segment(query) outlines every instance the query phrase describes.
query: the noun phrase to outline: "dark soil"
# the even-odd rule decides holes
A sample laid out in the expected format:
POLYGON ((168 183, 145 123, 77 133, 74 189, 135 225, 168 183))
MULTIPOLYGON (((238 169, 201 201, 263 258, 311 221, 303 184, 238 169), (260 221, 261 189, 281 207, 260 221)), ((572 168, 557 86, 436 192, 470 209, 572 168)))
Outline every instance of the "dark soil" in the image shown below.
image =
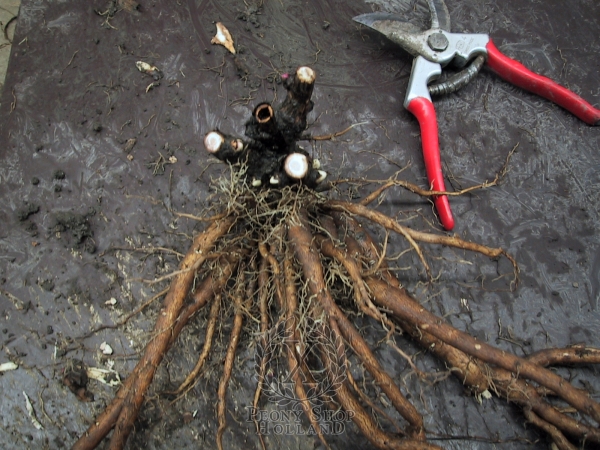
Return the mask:
POLYGON ((70 212, 58 212, 53 214, 50 229, 51 232, 59 236, 66 234, 68 245, 75 249, 83 248, 88 253, 94 253, 96 249, 92 239, 93 233, 89 219, 97 213, 94 209, 90 209, 87 213, 81 214, 70 212))
POLYGON ((23 222, 27 220, 32 215, 38 213, 40 209, 39 205, 33 204, 26 201, 25 200, 24 205, 24 206, 17 211, 17 216, 19 221, 23 222))
MULTIPOLYGON (((185 253, 192 235, 204 225, 175 215, 175 211, 198 215, 212 205, 211 185, 227 168, 206 154, 201 141, 211 129, 241 137, 254 107, 263 100, 277 105, 285 94, 280 80, 301 65, 310 65, 317 75, 308 131, 317 136, 360 124, 334 141, 305 142, 305 151, 320 160, 330 179, 360 177, 382 180, 405 168, 399 177, 426 187, 418 123, 402 106, 413 58, 378 35, 358 26, 351 17, 374 10, 423 12, 404 1, 356 0, 242 2, 229 0, 46 2, 22 0, 8 73, 0 99, 0 317, 0 364, 12 360, 20 368, 0 374, 0 441, 6 449, 70 447, 112 398, 116 388, 84 377, 84 366, 117 371, 123 380, 132 370, 159 310, 156 301, 122 327, 113 326, 166 286, 147 282, 176 270, 177 255, 148 248, 169 248, 185 253), (235 40, 237 55, 211 43, 217 21, 225 24, 235 40), (136 68, 137 60, 156 66, 164 76, 158 81, 136 68), (26 408, 23 392, 28 395, 42 429, 36 429, 26 408), (113 354, 102 354, 101 343, 111 344, 113 354)), ((583 342, 600 348, 600 130, 584 124, 554 104, 517 89, 485 69, 467 88, 435 100, 447 187, 457 189, 492 179, 511 149, 519 143, 503 185, 450 200, 457 222, 454 232, 467 239, 506 249, 521 265, 521 281, 516 293, 508 290, 505 263, 446 249, 425 248, 438 280, 429 284, 414 254, 405 255, 396 263, 400 280, 430 309, 478 338, 521 355, 551 346, 558 347, 583 342)), ((447 0, 455 32, 490 33, 500 50, 575 91, 598 107, 600 3, 596 2, 447 0)), ((406 361, 382 342, 378 327, 364 318, 354 318, 388 372, 400 383, 424 417, 429 436, 446 449, 547 449, 545 437, 528 426, 517 409, 496 398, 477 403, 453 377, 431 387, 417 380, 406 361)), ((215 448, 215 395, 231 324, 222 320, 212 357, 197 386, 177 403, 162 393, 175 387, 194 365, 203 344, 207 310, 190 325, 163 362, 129 445, 133 448, 215 448)), ((256 326, 248 322, 229 389, 227 448, 260 448, 247 408, 252 404, 256 326)), ((394 189, 385 196, 380 209, 415 228, 440 230, 429 202, 409 193, 394 189)), ((314 436, 272 433, 265 437, 269 448, 314 449, 314 436)), ((600 391, 598 368, 566 369, 559 372, 590 390, 600 391)), ((396 341, 423 371, 447 370, 400 336, 396 341)), ((364 440, 350 423, 342 434, 330 437, 333 448, 366 448, 364 440)), ((397 255, 407 247, 394 236, 388 246, 389 255, 397 255)), ((360 198, 367 191, 351 185, 338 194, 360 198)), ((382 242, 385 233, 372 229, 382 242)), ((367 386, 374 398, 378 389, 367 386)))

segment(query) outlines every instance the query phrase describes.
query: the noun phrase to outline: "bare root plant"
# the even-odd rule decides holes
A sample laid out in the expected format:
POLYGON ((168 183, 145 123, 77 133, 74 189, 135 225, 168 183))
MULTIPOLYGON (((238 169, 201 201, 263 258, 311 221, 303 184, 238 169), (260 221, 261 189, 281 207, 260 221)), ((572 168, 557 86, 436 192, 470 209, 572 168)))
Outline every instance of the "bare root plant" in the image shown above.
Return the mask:
POLYGON ((422 415, 405 395, 395 379, 389 375, 349 315, 349 310, 376 320, 389 335, 401 331, 442 361, 455 377, 477 396, 494 394, 521 407, 526 420, 545 432, 559 449, 574 449, 587 444, 600 445, 600 405, 585 392, 551 370, 551 366, 596 364, 600 362, 600 350, 583 346, 544 350, 523 358, 496 348, 453 327, 420 304, 402 286, 387 264, 386 245, 377 245, 363 224, 376 225, 406 240, 430 275, 429 265, 421 248, 423 244, 448 246, 480 253, 491 258, 508 258, 514 269, 515 282, 519 270, 513 258, 500 248, 492 248, 453 236, 416 231, 367 205, 396 181, 389 180, 363 203, 334 200, 317 191, 326 184, 321 165, 296 144, 306 130, 306 116, 312 108, 311 95, 315 77, 311 68, 302 67, 286 81, 287 97, 277 109, 266 103, 257 106, 247 124, 245 139, 235 138, 214 130, 205 137, 206 150, 232 165, 231 177, 219 179, 222 211, 207 222, 205 230, 197 235, 170 284, 151 337, 138 364, 119 389, 112 402, 72 447, 77 450, 95 448, 113 429, 109 449, 124 448, 159 364, 186 324, 203 307, 210 306, 205 343, 195 366, 174 393, 180 396, 193 386, 210 354, 221 302, 233 304, 233 325, 223 361, 223 372, 218 387, 216 445, 221 448, 226 425, 226 396, 243 327, 251 314, 261 336, 256 355, 257 381, 253 405, 257 407, 262 397, 277 393, 303 410, 308 424, 328 449, 328 442, 313 407, 316 403, 329 405, 333 410, 351 412, 352 421, 373 447, 381 449, 432 449, 440 447, 428 442, 422 415), (348 358, 355 358, 397 413, 392 419, 364 389, 348 368, 348 358), (276 356, 287 366, 288 385, 272 388, 276 356), (554 396, 572 407, 567 413, 547 397, 554 396), (381 421, 394 421, 396 433, 381 427, 381 421))

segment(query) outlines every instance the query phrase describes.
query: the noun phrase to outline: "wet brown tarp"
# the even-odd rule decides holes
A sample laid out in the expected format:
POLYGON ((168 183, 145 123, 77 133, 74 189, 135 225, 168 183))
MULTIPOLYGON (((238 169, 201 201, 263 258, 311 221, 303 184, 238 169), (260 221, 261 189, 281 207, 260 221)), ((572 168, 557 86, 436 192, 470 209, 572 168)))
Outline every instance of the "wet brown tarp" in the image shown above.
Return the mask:
MULTIPOLYGON (((211 180, 226 169, 205 154, 201 137, 213 128, 242 136, 244 123, 256 102, 282 97, 279 75, 309 64, 317 72, 311 133, 328 134, 359 123, 352 131, 333 141, 306 145, 321 161, 331 177, 387 178, 404 166, 401 178, 426 186, 417 122, 402 106, 412 58, 386 40, 350 21, 353 16, 374 10, 406 11, 406 1, 267 1, 259 8, 248 2, 225 0, 144 1, 132 12, 110 8, 130 2, 23 0, 0 110, 0 363, 14 361, 20 368, 0 374, 0 448, 62 448, 71 445, 114 394, 114 389, 90 380, 87 387, 95 402, 81 402, 63 383, 64 372, 81 360, 85 365, 113 369, 125 377, 135 363, 152 324, 155 304, 124 327, 85 334, 102 324, 111 325, 163 287, 140 282, 166 274, 176 267, 176 258, 168 254, 152 257, 115 248, 151 246, 185 250, 198 223, 176 217, 173 211, 195 214, 207 205, 211 180), (210 43, 219 20, 231 31, 238 49, 237 58, 210 43), (154 64, 165 74, 157 86, 136 68, 137 60, 154 64), (25 392, 42 429, 37 429, 27 412, 25 392), (112 356, 99 351, 103 341, 113 348, 112 356)), ((491 179, 515 144, 519 144, 503 185, 451 200, 457 221, 455 232, 468 239, 507 249, 520 263, 521 281, 517 292, 508 292, 505 264, 450 250, 428 249, 440 278, 429 286, 415 259, 400 261, 400 278, 428 307, 475 336, 518 354, 583 342, 600 347, 600 129, 587 126, 557 106, 509 85, 485 69, 468 87, 436 101, 445 174, 454 190, 491 179)), ((501 50, 535 70, 571 88, 596 106, 600 103, 600 5, 597 1, 495 2, 448 0, 454 31, 489 32, 501 50)), ((424 416, 428 432, 447 448, 547 448, 543 437, 526 427, 519 411, 497 399, 476 403, 453 377, 433 387, 416 381, 404 360, 383 344, 377 350, 388 371, 403 383, 424 416)), ((186 398, 173 404, 159 393, 177 383, 193 365, 204 338, 201 317, 167 356, 130 444, 132 448, 213 448, 216 425, 214 409, 216 385, 221 370, 218 349, 204 378, 186 398)), ((246 421, 254 385, 252 345, 239 358, 230 391, 228 429, 224 437, 228 448, 258 448, 253 422, 246 421)), ((429 203, 405 191, 392 191, 380 207, 418 228, 437 223, 429 203)), ((315 437, 271 432, 267 439, 271 448, 314 448, 315 437)), ((364 448, 353 426, 330 439, 335 448, 364 448)), ((578 370, 576 384, 599 392, 598 369, 578 370)), ((381 336, 365 321, 365 332, 375 346, 381 336)), ((428 370, 445 370, 424 356, 417 361, 428 370)), ((248 328, 245 342, 252 342, 252 329, 248 328)), ((392 240, 391 253, 402 247, 392 240)))

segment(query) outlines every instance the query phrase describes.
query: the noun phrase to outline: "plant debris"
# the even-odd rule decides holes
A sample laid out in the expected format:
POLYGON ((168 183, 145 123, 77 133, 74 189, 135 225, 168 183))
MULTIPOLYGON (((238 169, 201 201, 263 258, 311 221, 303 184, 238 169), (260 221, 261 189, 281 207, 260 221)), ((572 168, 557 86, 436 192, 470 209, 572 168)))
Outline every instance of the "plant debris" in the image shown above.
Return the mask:
POLYGON ((136 66, 139 71, 152 77, 156 81, 158 81, 164 77, 164 74, 157 67, 142 61, 137 61, 136 66))
POLYGON ((14 370, 18 369, 19 366, 16 364, 12 362, 6 362, 8 363, 4 363, 0 364, 0 373, 14 370))
POLYGON ((113 350, 111 346, 105 342, 102 342, 99 348, 103 355, 109 355, 113 354, 113 350))
POLYGON ((89 253, 94 253, 96 248, 92 238, 93 232, 89 220, 89 218, 95 215, 95 211, 91 210, 86 213, 82 214, 67 211, 63 212, 59 212, 53 215, 53 221, 50 230, 59 236, 67 232, 70 237, 70 244, 73 248, 78 249, 82 248, 89 253))
POLYGON ((223 46, 233 54, 237 54, 235 49, 233 40, 229 31, 221 22, 216 22, 217 32, 215 36, 211 39, 211 43, 221 45, 223 46))
POLYGON ((31 216, 38 213, 40 209, 39 205, 25 201, 23 207, 17 210, 17 216, 19 221, 23 222, 27 220, 31 216))
POLYGON ((121 384, 121 381, 119 375, 116 371, 112 370, 93 367, 89 367, 85 370, 89 379, 93 379, 107 385, 112 386, 117 386, 121 384))
POLYGON ((32 404, 28 395, 23 391, 23 395, 25 399, 26 407, 26 409, 29 415, 31 422, 36 429, 39 430, 43 430, 44 428, 37 418, 32 404))

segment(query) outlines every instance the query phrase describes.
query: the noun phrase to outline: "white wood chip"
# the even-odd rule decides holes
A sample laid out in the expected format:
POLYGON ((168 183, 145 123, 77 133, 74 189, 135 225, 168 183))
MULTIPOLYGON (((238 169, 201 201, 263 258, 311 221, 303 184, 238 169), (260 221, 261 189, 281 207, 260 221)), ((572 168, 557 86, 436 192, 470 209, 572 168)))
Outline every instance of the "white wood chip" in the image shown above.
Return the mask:
POLYGON ((37 418, 32 404, 28 396, 25 392, 26 391, 22 391, 23 394, 25 398, 26 406, 27 411, 30 417, 32 423, 35 428, 39 430, 43 430, 43 427, 37 418))

